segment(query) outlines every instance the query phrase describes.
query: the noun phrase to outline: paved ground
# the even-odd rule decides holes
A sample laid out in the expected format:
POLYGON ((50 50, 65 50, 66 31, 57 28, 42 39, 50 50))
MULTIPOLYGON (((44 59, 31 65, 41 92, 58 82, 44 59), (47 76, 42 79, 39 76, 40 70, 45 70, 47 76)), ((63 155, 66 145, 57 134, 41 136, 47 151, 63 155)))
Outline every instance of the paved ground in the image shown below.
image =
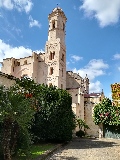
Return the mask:
POLYGON ((94 139, 83 139, 75 138, 74 140, 64 147, 55 152, 52 156, 47 158, 46 160, 120 160, 120 138, 119 140, 111 139, 100 139, 102 140, 94 139))

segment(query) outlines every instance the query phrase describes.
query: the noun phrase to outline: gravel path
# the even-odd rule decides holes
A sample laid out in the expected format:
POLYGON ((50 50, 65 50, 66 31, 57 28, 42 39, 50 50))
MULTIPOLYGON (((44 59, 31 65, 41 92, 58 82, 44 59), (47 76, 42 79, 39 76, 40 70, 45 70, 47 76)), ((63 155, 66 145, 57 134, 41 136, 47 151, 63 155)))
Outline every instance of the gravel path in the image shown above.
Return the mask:
POLYGON ((100 139, 102 140, 96 139, 84 139, 74 138, 69 144, 55 152, 55 153, 46 159, 47 160, 120 160, 120 138, 119 140, 111 139, 100 139))

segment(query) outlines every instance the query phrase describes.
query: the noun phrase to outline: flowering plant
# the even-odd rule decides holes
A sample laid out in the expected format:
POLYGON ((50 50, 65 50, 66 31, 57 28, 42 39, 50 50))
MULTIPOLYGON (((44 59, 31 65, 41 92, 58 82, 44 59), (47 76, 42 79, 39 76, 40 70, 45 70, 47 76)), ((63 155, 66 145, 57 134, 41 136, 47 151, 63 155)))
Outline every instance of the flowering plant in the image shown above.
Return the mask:
POLYGON ((120 124, 120 107, 114 106, 109 98, 104 98, 102 102, 98 104, 94 107, 94 113, 93 115, 94 123, 98 125, 100 123, 102 123, 112 125, 116 125, 120 124))

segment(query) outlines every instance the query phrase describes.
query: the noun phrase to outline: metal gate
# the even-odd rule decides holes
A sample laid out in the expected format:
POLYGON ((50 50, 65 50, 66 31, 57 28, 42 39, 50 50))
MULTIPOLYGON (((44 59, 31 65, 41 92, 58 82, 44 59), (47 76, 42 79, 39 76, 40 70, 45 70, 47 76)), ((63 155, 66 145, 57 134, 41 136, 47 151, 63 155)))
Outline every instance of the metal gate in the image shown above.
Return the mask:
POLYGON ((104 124, 103 127, 103 133, 105 138, 111 138, 120 139, 120 125, 117 126, 113 125, 108 125, 104 124))

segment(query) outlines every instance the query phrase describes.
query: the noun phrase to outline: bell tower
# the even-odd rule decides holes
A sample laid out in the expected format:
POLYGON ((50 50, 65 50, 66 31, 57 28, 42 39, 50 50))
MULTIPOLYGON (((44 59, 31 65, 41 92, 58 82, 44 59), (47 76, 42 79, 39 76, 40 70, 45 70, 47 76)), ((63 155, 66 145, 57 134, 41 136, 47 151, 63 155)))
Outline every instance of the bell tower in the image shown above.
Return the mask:
POLYGON ((57 86, 57 87, 62 89, 66 89, 66 54, 65 37, 65 27, 67 18, 66 17, 64 13, 61 8, 58 7, 54 9, 51 14, 49 14, 48 18, 49 22, 48 39, 47 43, 46 41, 45 52, 45 63, 46 63, 48 67, 47 82, 48 85, 52 85, 57 86))

